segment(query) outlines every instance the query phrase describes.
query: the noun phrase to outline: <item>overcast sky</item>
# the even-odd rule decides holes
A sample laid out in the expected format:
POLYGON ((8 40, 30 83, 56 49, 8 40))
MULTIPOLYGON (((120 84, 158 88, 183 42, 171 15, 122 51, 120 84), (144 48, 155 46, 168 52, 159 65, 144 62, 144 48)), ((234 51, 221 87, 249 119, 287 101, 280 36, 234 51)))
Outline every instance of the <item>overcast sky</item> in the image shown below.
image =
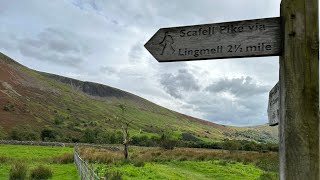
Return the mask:
POLYGON ((39 0, 30 0, 26 1, 16 0, 0 0, 0 51, 30 68, 86 81, 92 81, 115 87, 138 95, 155 103, 173 110, 220 124, 241 126, 264 124, 268 122, 267 115, 268 94, 270 90, 278 81, 279 71, 278 57, 270 57, 231 59, 167 63, 158 63, 143 46, 159 28, 210 23, 272 17, 279 16, 280 0, 135 0, 39 0))

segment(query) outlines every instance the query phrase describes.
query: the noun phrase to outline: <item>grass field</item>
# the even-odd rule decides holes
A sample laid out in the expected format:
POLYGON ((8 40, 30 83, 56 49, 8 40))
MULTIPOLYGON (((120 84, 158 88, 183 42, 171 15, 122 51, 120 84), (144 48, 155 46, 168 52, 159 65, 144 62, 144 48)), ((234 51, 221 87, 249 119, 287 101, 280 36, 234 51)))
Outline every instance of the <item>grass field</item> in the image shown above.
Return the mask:
POLYGON ((213 150, 207 149, 176 148, 173 150, 164 150, 157 148, 131 147, 130 152, 131 156, 129 161, 124 161, 121 152, 114 152, 106 150, 83 147, 79 149, 81 156, 90 162, 95 164, 95 171, 98 172, 100 177, 104 176, 106 174, 110 177, 121 177, 124 179, 134 179, 138 180, 149 179, 218 179, 222 180, 227 179, 234 180, 238 179, 245 180, 274 180, 278 179, 277 171, 278 171, 277 153, 265 153, 238 151, 213 150))
MULTIPOLYGON (((240 151, 231 151, 206 149, 176 148, 173 150, 165 150, 158 148, 136 147, 130 147, 130 160, 125 161, 121 151, 114 151, 85 147, 79 147, 80 156, 95 166, 95 171, 102 178, 106 173, 108 177, 120 177, 123 179, 134 179, 138 180, 149 179, 192 179, 203 180, 207 179, 236 180, 267 180, 278 179, 277 172, 278 168, 277 153, 264 153, 240 151)), ((42 165, 49 167, 53 172, 53 180, 74 180, 78 179, 77 171, 72 160, 72 148, 66 147, 33 146, 17 145, 0 145, 0 179, 8 179, 10 168, 12 164, 17 162, 26 164, 29 170, 27 174, 30 174, 30 170, 37 166, 42 165), (67 159, 67 161, 62 160, 67 159)))
POLYGON ((8 179, 9 175, 9 171, 12 164, 16 162, 26 164, 30 173, 30 170, 40 165, 48 166, 53 172, 52 180, 77 180, 78 178, 77 171, 73 162, 70 161, 66 163, 62 163, 56 160, 60 157, 67 156, 64 154, 68 154, 69 158, 72 153, 72 148, 66 147, 61 147, 39 146, 14 145, 0 145, 0 179, 8 179))
POLYGON ((254 180, 259 178, 263 171, 257 168, 253 165, 244 165, 241 163, 234 162, 232 163, 221 163, 221 161, 171 161, 169 162, 148 162, 143 165, 143 167, 136 166, 135 164, 118 165, 107 167, 109 172, 121 172, 123 179, 133 179, 137 180, 146 179, 198 179, 196 180, 205 179, 212 179, 231 180, 242 179, 254 180))

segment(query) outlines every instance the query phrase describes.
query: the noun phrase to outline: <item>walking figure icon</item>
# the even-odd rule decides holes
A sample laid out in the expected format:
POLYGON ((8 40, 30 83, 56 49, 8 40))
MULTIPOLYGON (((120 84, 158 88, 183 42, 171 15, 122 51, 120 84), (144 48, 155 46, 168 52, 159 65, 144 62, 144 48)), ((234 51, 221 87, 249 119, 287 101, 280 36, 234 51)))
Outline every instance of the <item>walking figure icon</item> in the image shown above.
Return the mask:
POLYGON ((159 43, 159 44, 163 46, 163 48, 161 54, 161 55, 168 54, 172 54, 176 51, 175 50, 172 45, 173 43, 174 45, 174 41, 172 36, 168 34, 170 33, 166 32, 165 33, 164 39, 159 43))

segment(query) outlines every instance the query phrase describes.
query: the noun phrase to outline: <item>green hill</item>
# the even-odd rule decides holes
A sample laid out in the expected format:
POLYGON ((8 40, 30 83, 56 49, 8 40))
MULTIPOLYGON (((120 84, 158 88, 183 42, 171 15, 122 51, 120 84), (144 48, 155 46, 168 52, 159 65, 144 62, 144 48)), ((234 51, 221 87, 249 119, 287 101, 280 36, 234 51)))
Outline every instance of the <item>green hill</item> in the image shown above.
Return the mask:
POLYGON ((277 142, 277 127, 273 128, 266 125, 254 127, 231 127, 217 124, 192 117, 167 109, 135 95, 109 86, 91 82, 85 82, 78 80, 37 71, 28 68, 16 62, 0 52, 0 127, 0 137, 11 137, 20 133, 28 133, 38 139, 43 129, 48 129, 53 131, 56 140, 65 141, 78 141, 86 134, 102 132, 115 132, 120 129, 121 125, 116 117, 120 117, 121 115, 119 104, 125 105, 127 109, 124 115, 124 121, 130 122, 130 128, 133 133, 141 131, 140 136, 160 136, 162 132, 170 130, 175 137, 179 138, 183 134, 188 134, 205 141, 219 141, 226 138, 233 139, 244 139, 265 142, 277 142))

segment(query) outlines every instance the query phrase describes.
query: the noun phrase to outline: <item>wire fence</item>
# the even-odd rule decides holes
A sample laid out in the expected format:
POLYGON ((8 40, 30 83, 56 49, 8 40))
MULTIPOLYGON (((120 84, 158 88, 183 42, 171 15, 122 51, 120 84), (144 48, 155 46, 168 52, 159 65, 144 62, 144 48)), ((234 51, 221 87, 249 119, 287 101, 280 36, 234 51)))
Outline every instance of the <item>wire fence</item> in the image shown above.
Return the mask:
POLYGON ((81 158, 77 150, 77 147, 75 147, 73 151, 74 159, 75 164, 77 168, 78 174, 81 180, 100 180, 99 176, 94 172, 94 168, 92 164, 90 165, 81 158))

